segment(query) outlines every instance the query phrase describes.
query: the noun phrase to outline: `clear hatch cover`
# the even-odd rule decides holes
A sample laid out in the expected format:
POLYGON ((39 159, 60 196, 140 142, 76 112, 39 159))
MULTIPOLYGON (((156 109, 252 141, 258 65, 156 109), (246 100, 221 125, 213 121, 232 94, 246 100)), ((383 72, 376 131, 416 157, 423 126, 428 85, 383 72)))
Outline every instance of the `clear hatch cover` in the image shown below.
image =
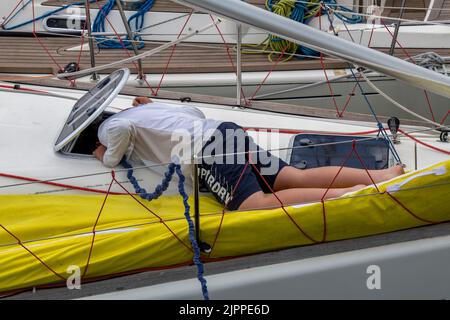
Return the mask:
POLYGON ((113 73, 101 81, 76 102, 61 131, 55 143, 54 150, 58 151, 74 139, 96 119, 109 105, 116 97, 126 83, 130 73, 129 69, 124 68, 113 72, 113 73))

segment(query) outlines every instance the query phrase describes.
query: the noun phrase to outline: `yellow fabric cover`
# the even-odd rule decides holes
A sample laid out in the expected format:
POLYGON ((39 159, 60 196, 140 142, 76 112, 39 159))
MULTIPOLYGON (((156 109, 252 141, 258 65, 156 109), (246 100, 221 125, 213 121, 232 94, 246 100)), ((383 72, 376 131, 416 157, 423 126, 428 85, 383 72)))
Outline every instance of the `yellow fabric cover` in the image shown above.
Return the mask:
MULTIPOLYGON (((92 240, 92 230, 105 197, 104 195, 0 195, 0 254, 0 292, 64 281, 54 274, 18 243, 3 227, 13 234, 32 252, 63 278, 69 277, 68 266, 80 266, 82 274, 85 269, 92 240)), ((162 219, 187 246, 179 242, 160 220, 129 196, 109 195, 97 225, 95 240, 86 278, 93 278, 141 269, 165 267, 186 263, 192 260, 193 252, 189 250, 188 229, 180 196, 165 196, 153 202, 139 200, 162 219)), ((355 193, 325 202, 326 222, 326 241, 345 239, 393 231, 428 224, 414 217, 384 193, 378 194, 374 187, 368 187, 355 193)), ((242 212, 226 212, 223 218, 223 223, 214 248, 210 257, 215 258, 243 255, 315 243, 302 234, 281 208, 242 212)), ((382 192, 390 185, 406 182, 394 196, 412 212, 423 219, 436 222, 450 220, 450 207, 447 202, 450 191, 450 160, 428 168, 407 174, 378 186, 382 192), (439 174, 422 175, 435 172, 439 174)), ((324 228, 322 202, 286 207, 287 211, 300 227, 316 241, 322 241, 324 228)), ((210 244, 214 242, 222 216, 222 208, 212 197, 201 197, 201 239, 210 244)))

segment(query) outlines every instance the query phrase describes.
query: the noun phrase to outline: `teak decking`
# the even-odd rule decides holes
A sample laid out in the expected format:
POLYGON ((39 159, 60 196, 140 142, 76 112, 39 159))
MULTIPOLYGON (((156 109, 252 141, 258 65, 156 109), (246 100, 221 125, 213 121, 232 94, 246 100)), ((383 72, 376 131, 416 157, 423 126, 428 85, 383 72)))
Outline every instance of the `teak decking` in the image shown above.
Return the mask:
MULTIPOLYGON (((7 37, 0 37, 0 73, 55 73, 59 69, 37 40, 33 37, 7 37)), ((178 44, 167 70, 168 73, 228 72, 234 72, 223 44, 178 44)), ((80 45, 80 40, 76 38, 54 37, 38 37, 54 59, 62 68, 71 62, 77 62, 79 52, 65 50, 71 47, 80 45)), ((171 52, 170 48, 142 60, 145 73, 164 73, 171 52)), ((265 54, 243 54, 243 62, 242 67, 243 71, 269 71, 274 63, 269 62, 265 54)), ((295 58, 288 61, 279 63, 274 70, 309 70, 321 68, 320 61, 316 59, 301 60, 295 58)), ((96 60, 98 66, 129 57, 123 49, 104 49, 96 52, 96 60)), ((347 66, 346 62, 335 60, 328 60, 325 65, 329 69, 339 69, 347 66)), ((81 56, 80 68, 85 69, 90 68, 90 61, 89 52, 84 51, 81 56)), ((447 55, 449 49, 427 49, 427 51, 433 51, 447 55)), ((408 49, 409 54, 414 55, 425 50, 422 49, 408 49)), ((150 50, 160 44, 146 44, 145 50, 150 50)), ((126 65, 134 74, 137 70, 133 64, 126 65)), ((405 57, 401 50, 396 50, 396 55, 403 58, 405 57)), ((231 55, 235 63, 236 55, 233 51, 231 55)), ((114 68, 102 72, 107 73, 112 72, 114 68)), ((131 50, 129 54, 134 55, 131 50)))
MULTIPOLYGON (((55 73, 60 69, 53 61, 34 37, 7 37, 0 37, 0 73, 55 73)), ((233 72, 224 44, 183 44, 178 45, 167 70, 168 73, 229 72, 233 72)), ((40 39, 56 62, 63 68, 67 64, 78 60, 78 52, 71 52, 66 49, 80 44, 80 39, 67 37, 42 37, 40 39)), ((257 71, 269 71, 274 64, 269 62, 266 54, 243 54, 242 70, 246 72, 257 71)), ((164 73, 171 52, 171 48, 143 60, 144 73, 164 73)), ((294 58, 286 62, 281 62, 277 65, 276 70, 309 70, 321 68, 320 62, 316 59, 302 60, 294 58)), ((96 50, 96 60, 98 66, 128 57, 127 53, 122 50, 114 49, 96 50)), ((168 0, 156 0, 151 11, 159 12, 186 12, 191 9, 168 0)), ((345 62, 334 60, 326 60, 327 69, 340 69, 348 66, 345 62)), ((425 16, 426 11, 408 9, 402 17, 420 19, 419 15, 425 16)), ((408 7, 421 8, 426 8, 430 0, 412 0, 408 2, 408 7)), ((43 3, 47 6, 57 6, 76 2, 79 0, 50 0, 43 3)), ((80 68, 85 69, 90 67, 89 51, 81 54, 80 68)), ((266 0, 247 0, 245 1, 263 8, 266 0)), ((384 14, 394 17, 398 16, 398 10, 390 9, 385 9, 384 14)), ((399 6, 399 0, 387 0, 386 7, 399 6)), ((412 56, 425 50, 421 50, 407 49, 412 56)), ((426 51, 442 52, 446 56, 449 50, 439 50, 427 49, 426 51)), ((144 50, 149 50, 160 44, 147 44, 144 50)), ((126 66, 134 73, 138 72, 132 63, 126 66)), ((403 58, 405 57, 401 50, 396 50, 396 55, 403 58)), ((232 59, 236 59, 235 52, 232 52, 232 59)), ((104 4, 106 0, 100 0, 100 5, 104 4)), ((114 71, 111 69, 103 71, 107 73, 114 71)), ((98 6, 94 3, 93 8, 98 6)))

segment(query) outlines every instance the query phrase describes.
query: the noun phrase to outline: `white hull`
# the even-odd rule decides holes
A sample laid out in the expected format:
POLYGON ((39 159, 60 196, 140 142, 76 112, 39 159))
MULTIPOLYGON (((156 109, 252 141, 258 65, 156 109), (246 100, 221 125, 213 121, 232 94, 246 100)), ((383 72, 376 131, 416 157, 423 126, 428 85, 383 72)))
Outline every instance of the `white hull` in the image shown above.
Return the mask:
MULTIPOLYGON (((355 84, 351 77, 343 79, 332 85, 335 104, 327 84, 296 90, 291 89, 309 85, 316 82, 325 80, 324 72, 320 70, 293 70, 289 71, 274 71, 267 79, 262 87, 258 89, 268 72, 244 72, 242 81, 244 94, 247 98, 252 97, 258 88, 255 98, 289 104, 331 109, 340 111, 344 108, 350 112, 370 114, 370 110, 361 91, 357 87, 347 107, 345 107, 349 93, 351 93, 355 84), (271 93, 285 91, 278 94, 271 93)), ((193 74, 166 74, 160 88, 171 91, 221 96, 232 98, 236 96, 236 76, 232 73, 197 73, 193 74)), ((447 99, 437 95, 430 93, 429 98, 432 111, 432 115, 425 95, 422 90, 410 87, 390 78, 375 76, 376 84, 394 99, 415 112, 430 119, 434 118, 439 122, 445 117, 449 109, 447 99)), ((450 33, 450 26, 438 25, 424 25, 418 26, 402 25, 398 39, 404 48, 423 48, 425 53, 430 48, 450 48, 450 42, 446 40, 450 33)), ((185 13, 157 12, 150 11, 146 16, 144 28, 152 26, 142 38, 148 41, 174 41, 185 22, 185 18, 177 19, 160 25, 164 21, 185 15, 185 13)), ((367 46, 371 37, 371 47, 384 48, 390 47, 394 28, 390 25, 389 32, 381 25, 375 25, 372 38, 372 25, 357 24, 348 26, 355 42, 367 46)), ((377 106, 376 113, 385 116, 396 116, 400 118, 413 119, 411 115, 396 108, 367 86, 363 85, 364 91, 371 103, 377 106)), ((186 26, 184 33, 189 33, 211 23, 210 15, 197 13, 193 15, 186 26)), ((222 43, 223 39, 214 28, 201 34, 195 35, 185 41, 192 42, 222 43)), ((265 39, 268 34, 254 28, 243 27, 243 43, 259 43, 265 39)), ((237 42, 235 22, 224 20, 219 26, 226 42, 233 43, 237 42)), ((118 33, 126 32, 117 10, 113 10, 108 17, 118 33)), ((26 8, 7 24, 9 27, 33 17, 30 8, 26 8)), ((85 16, 84 8, 73 7, 57 14, 61 16, 85 16)), ((35 1, 36 6, 35 15, 36 17, 56 8, 42 5, 43 0, 35 1)), ((13 9, 17 2, 13 0, 6 0, 0 9, 5 16, 13 9)), ((163 76, 159 74, 150 74, 146 77, 153 88, 157 88, 163 76)), ((330 80, 345 74, 351 75, 349 70, 326 70, 330 80)), ((341 38, 351 41, 349 34, 342 24, 336 24, 336 30, 341 38)), ((37 32, 56 32, 45 26, 45 21, 37 21, 35 27, 37 32)), ((34 25, 30 24, 10 32, 23 32, 31 33, 34 25)), ((131 76, 128 84, 132 86, 143 86, 135 80, 136 76, 131 76)), ((96 16, 97 10, 92 9, 92 17, 96 16)), ((89 50, 86 43, 82 52, 89 50)), ((106 23, 107 33, 112 31, 106 23)), ((79 80, 89 82, 89 77, 79 80)), ((80 50, 79 46, 68 50, 80 50)), ((128 16, 135 12, 127 11, 128 16)))
MULTIPOLYGON (((400 30, 397 41, 405 48, 450 48, 450 44, 447 40, 450 32, 450 27, 441 25, 423 25, 417 26, 403 25, 400 30)), ((186 21, 186 13, 160 12, 151 11, 146 14, 144 25, 145 32, 143 39, 149 41, 172 41, 177 39, 179 33, 186 21), (169 20, 170 22, 162 23, 169 20)), ((372 32, 372 22, 368 25, 364 23, 349 25, 348 27, 351 33, 350 37, 344 25, 337 19, 335 25, 335 30, 339 33, 339 37, 351 41, 351 37, 358 43, 367 46, 372 32)), ((371 43, 371 47, 390 48, 392 40, 393 26, 388 26, 389 31, 381 24, 375 24, 371 43)), ((186 25, 184 33, 188 33, 212 22, 209 14, 195 13, 186 25)), ((244 27, 243 32, 243 43, 259 44, 267 37, 267 33, 254 28, 244 27)), ((199 42, 222 43, 222 39, 214 28, 187 40, 187 42, 199 42)), ((220 28, 225 40, 230 43, 237 43, 236 28, 234 22, 225 20, 221 23, 220 28)), ((24 21, 31 20, 33 16, 29 7, 22 11, 8 23, 6 27, 12 27, 24 21)), ((54 15, 56 16, 75 17, 85 17, 85 11, 83 7, 71 7, 54 15)), ((117 32, 126 33, 118 10, 113 10, 108 17, 117 32)), ((0 17, 7 17, 18 2, 14 0, 4 0, 0 9, 0 17)), ((35 0, 35 16, 37 17, 57 8, 53 6, 45 6, 41 4, 46 0, 35 0)), ((35 25, 35 32, 58 32, 58 30, 47 27, 44 21, 37 21, 35 25)), ((11 32, 33 32, 33 23, 13 30, 11 32)), ((92 20, 97 14, 98 10, 91 9, 92 20)), ((106 32, 114 33, 111 27, 106 23, 106 32)), ((126 17, 130 16, 136 11, 126 11, 126 17)), ((72 28, 78 29, 75 23, 72 28)), ((346 1, 337 1, 342 3, 346 1)))
MULTIPOLYGON (((60 129, 72 108, 74 101, 69 99, 46 96, 37 96, 16 92, 0 91, 0 101, 9 101, 2 104, 0 110, 0 150, 8 150, 0 160, 0 173, 18 176, 23 178, 13 178, 0 177, 0 194, 30 194, 43 193, 60 194, 87 193, 69 188, 52 186, 40 183, 24 184, 23 177, 44 180, 95 174, 102 172, 106 174, 59 180, 55 182, 81 187, 106 191, 111 180, 111 172, 92 156, 68 154, 53 151, 53 146, 60 129)), ((353 121, 318 119, 296 116, 275 114, 266 112, 226 107, 217 105, 195 104, 209 117, 227 121, 233 121, 244 127, 295 129, 293 130, 329 132, 333 134, 359 132, 377 129, 375 123, 364 123, 353 121)), ((448 159, 448 155, 423 147, 403 136, 401 144, 396 146, 399 153, 408 170, 418 169, 448 159)), ((287 148, 292 134, 280 134, 278 139, 265 139, 269 133, 260 132, 252 134, 263 147, 270 149, 287 148), (267 141, 271 141, 270 147, 267 141)), ((137 170, 136 175, 143 187, 152 190, 161 180, 161 175, 147 169, 137 170)), ((436 147, 450 151, 450 144, 439 142, 437 132, 425 132, 414 135, 422 141, 436 147)), ((84 92, 62 89, 52 89, 30 86, 30 88, 59 94, 78 99, 84 92)), ((119 96, 111 105, 110 111, 117 111, 130 106, 133 97, 119 96)), ((122 168, 118 166, 117 178, 132 192, 131 186, 122 168)), ((406 132, 425 128, 403 126, 406 132)), ((283 150, 278 155, 287 161, 287 151, 283 150)), ((116 184, 111 191, 124 192, 116 184)), ((176 193, 177 189, 174 184, 169 192, 176 193)), ((180 104, 178 100, 169 103, 180 104)))
MULTIPOLYGON (((354 300, 403 299, 434 299, 438 300, 450 298, 450 288, 447 281, 448 277, 447 271, 450 266, 449 245, 450 235, 426 239, 416 240, 322 256, 216 274, 208 276, 208 287, 211 298, 218 300, 246 300, 250 298, 257 300, 293 300, 330 299, 337 300, 350 299, 354 300)), ((187 279, 134 289, 91 296, 87 296, 81 299, 96 300, 202 300, 197 279, 187 279)), ((222 313, 228 312, 221 309, 222 313)))
MULTIPOLYGON (((321 108, 337 110, 332 97, 333 96, 340 113, 345 107, 345 112, 372 114, 365 97, 366 96, 378 115, 390 117, 395 116, 401 119, 419 120, 415 117, 398 108, 376 92, 359 79, 364 95, 360 91, 349 69, 337 69, 335 70, 327 70, 327 75, 332 84, 333 95, 331 95, 323 70, 275 71, 265 81, 263 86, 259 87, 267 75, 267 72, 243 72, 242 77, 242 88, 246 99, 254 98, 256 100, 269 101, 291 105, 321 108), (349 77, 341 79, 342 75, 349 75, 349 77), (321 82, 321 84, 312 86, 316 82, 321 82), (350 94, 352 98, 347 102, 350 94)), ((423 90, 405 84, 392 78, 373 73, 369 77, 376 85, 394 99, 412 111, 429 119, 435 118, 438 123, 447 115, 449 108, 447 98, 428 92, 426 96, 423 90), (428 105, 427 96, 429 100, 433 116, 428 105)), ((236 98, 236 75, 232 73, 213 73, 187 74, 166 74, 161 85, 160 90, 186 93, 187 98, 190 94, 208 95, 231 98, 236 98)), ((148 74, 146 78, 151 87, 155 90, 160 84, 163 74, 148 74)), ((148 88, 147 84, 139 83, 137 75, 131 75, 127 83, 129 87, 148 88)), ((77 81, 91 83, 90 77, 83 77, 77 81)), ((450 121, 448 115, 444 124, 450 121)), ((102 79, 107 75, 100 75, 102 79)))

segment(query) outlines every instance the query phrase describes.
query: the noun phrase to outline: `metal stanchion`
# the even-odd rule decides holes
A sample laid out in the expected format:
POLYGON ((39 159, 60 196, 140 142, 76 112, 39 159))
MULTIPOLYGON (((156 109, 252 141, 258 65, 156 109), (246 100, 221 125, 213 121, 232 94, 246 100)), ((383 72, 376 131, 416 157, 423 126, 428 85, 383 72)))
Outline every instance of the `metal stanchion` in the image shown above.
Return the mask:
MULTIPOLYGON (((398 20, 398 21, 395 26, 395 29, 391 45, 389 53, 389 55, 393 55, 394 53, 395 48, 398 36, 401 20, 398 20)), ((406 0, 402 0, 402 2, 400 10, 399 19, 402 19, 404 11, 406 0)))
POLYGON ((206 243, 201 241, 200 234, 200 209, 199 188, 198 165, 194 157, 192 163, 193 168, 193 172, 194 192, 194 214, 195 232, 196 240, 199 247, 202 252, 209 253, 211 250, 211 246, 206 243))
MULTIPOLYGON (((135 55, 139 55, 138 49, 134 41, 134 38, 126 17, 120 0, 116 0, 116 4, 120 13, 122 20, 124 25, 135 55)), ((143 80, 145 76, 144 76, 142 64, 142 60, 138 59, 140 60, 137 60, 138 68, 138 78, 139 80, 143 80)))
POLYGON ((236 70, 237 76, 237 80, 236 84, 237 90, 237 106, 241 106, 242 104, 241 99, 242 101, 242 50, 241 52, 242 44, 242 25, 237 23, 237 72, 236 70))
MULTIPOLYGON (((90 52, 91 68, 95 68, 96 65, 95 60, 95 54, 94 41, 92 35, 91 19, 90 14, 90 2, 89 0, 85 0, 86 21, 86 27, 88 32, 89 48, 90 52)), ((91 79, 93 81, 98 81, 100 78, 96 72, 93 72, 91 79)))

